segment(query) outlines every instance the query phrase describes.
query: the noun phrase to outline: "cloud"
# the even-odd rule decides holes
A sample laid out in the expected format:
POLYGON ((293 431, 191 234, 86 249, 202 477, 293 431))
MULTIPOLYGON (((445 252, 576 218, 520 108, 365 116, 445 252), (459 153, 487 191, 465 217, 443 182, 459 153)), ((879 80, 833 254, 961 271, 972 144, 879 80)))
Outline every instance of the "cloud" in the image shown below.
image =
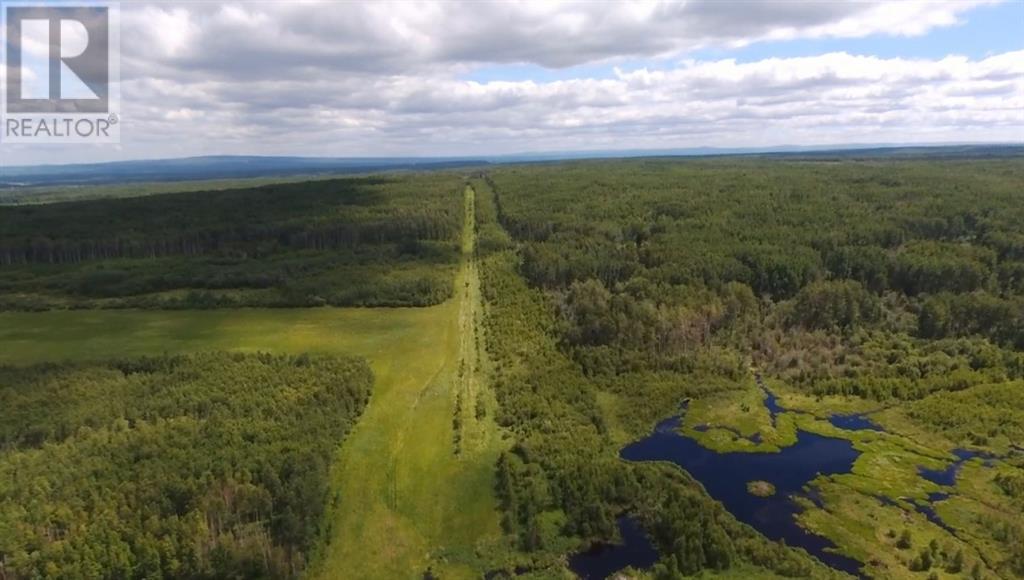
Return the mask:
POLYGON ((270 79, 246 83, 202 81, 181 84, 147 79, 125 83, 124 103, 136 126, 128 131, 136 138, 179 136, 175 140, 192 147, 201 142, 204 152, 231 150, 336 154, 472 154, 485 145, 488 151, 510 152, 544 148, 653 147, 866 141, 906 141, 926 129, 929 136, 959 141, 971 138, 1012 138, 1024 128, 1024 50, 973 61, 958 56, 934 60, 886 59, 840 53, 743 63, 732 60, 683 61, 675 69, 618 71, 613 79, 576 79, 542 83, 531 81, 482 83, 441 76, 399 75, 323 78, 300 84, 270 79))
POLYGON ((681 2, 389 2, 370 3, 302 2, 197 3, 125 5, 124 46, 136 66, 128 71, 144 75, 154 64, 196 74, 212 74, 222 78, 252 78, 272 70, 279 75, 296 78, 320 71, 389 74, 496 63, 526 63, 555 68, 638 57, 664 57, 707 46, 738 46, 769 39, 919 35, 932 29, 958 23, 960 15, 989 0, 963 0, 948 2, 863 1, 795 2, 788 0, 734 1, 692 0, 681 2))
MULTIPOLYGON (((1024 131, 1024 50, 976 60, 955 56, 938 59, 883 58, 839 52, 799 58, 768 58, 754 62, 688 59, 694 48, 739 46, 770 39, 915 35, 955 23, 979 1, 953 2, 642 2, 586 3, 486 2, 350 3, 288 2, 122 4, 123 150, 73 149, 75 159, 162 157, 227 153, 318 155, 465 155, 565 149, 604 149, 912 141, 1019 140, 1024 131), (600 78, 476 82, 464 78, 472 68, 506 63, 560 68, 599 63, 612 72, 600 78), (632 68, 636 59, 664 58, 658 68, 632 68)), ((28 148, 8 147, 4 156, 24 163, 54 157, 28 148)))

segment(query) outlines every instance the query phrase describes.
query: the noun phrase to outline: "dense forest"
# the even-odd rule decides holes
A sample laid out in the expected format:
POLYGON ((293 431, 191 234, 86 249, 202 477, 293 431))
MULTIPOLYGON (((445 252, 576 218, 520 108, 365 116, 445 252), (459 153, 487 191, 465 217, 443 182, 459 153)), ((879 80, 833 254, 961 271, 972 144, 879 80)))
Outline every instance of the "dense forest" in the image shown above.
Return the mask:
MULTIPOLYGON (((1024 575, 1024 512, 1019 501, 1024 431, 1024 164, 1019 160, 712 160, 583 162, 492 169, 482 176, 478 189, 493 192, 493 214, 479 219, 481 251, 490 251, 484 278, 491 322, 488 342, 502 368, 495 383, 505 426, 517 434, 517 444, 499 463, 499 487, 507 524, 524 548, 540 554, 566 537, 614 539, 614 516, 627 511, 639 515, 663 557, 654 575, 669 577, 743 562, 760 564, 785 575, 803 576, 813 569, 785 550, 769 558, 751 544, 681 479, 636 480, 646 472, 614 458, 615 432, 635 439, 689 398, 719 401, 752 386, 752 367, 791 402, 824 416, 838 408, 886 410, 877 417, 889 429, 932 442, 940 449, 969 448, 1003 458, 998 477, 988 474, 950 502, 977 502, 948 515, 948 524, 996 551, 983 551, 987 565, 1001 576, 1024 575), (667 493, 685 494, 689 508, 665 509, 667 493), (1008 514, 984 521, 985 501, 1008 514), (688 533, 681 522, 702 522, 688 533)), ((892 574, 928 574, 920 554, 892 574)), ((972 572, 984 578, 986 567, 977 561, 972 572)))
MULTIPOLYGON (((881 334, 906 336, 920 345, 940 339, 982 338, 1005 354, 1007 373, 1020 377, 1019 351, 1024 348, 1024 204, 1021 199, 1024 168, 1020 161, 883 161, 834 163, 743 161, 680 163, 641 161, 612 164, 582 163, 546 168, 512 168, 489 173, 498 194, 503 225, 522 245, 522 275, 556 301, 562 343, 590 374, 648 369, 686 369, 689 354, 711 345, 731 346, 805 377, 814 375, 816 351, 794 361, 786 357, 824 334, 840 339, 843 346, 882 338, 881 334)), ((843 366, 831 366, 823 371, 842 375, 843 366)), ((920 376, 907 376, 907 383, 920 383, 920 376)))
POLYGON ((369 400, 373 378, 369 368, 362 360, 329 357, 211 354, 0 368, 0 578, 283 578, 299 576, 328 523, 322 518, 329 501, 328 474, 334 452, 369 400))
POLYGON ((390 305, 421 306, 439 303, 452 295, 451 278, 457 255, 457 240, 461 225, 459 177, 443 173, 421 173, 398 176, 339 179, 214 192, 194 192, 125 199, 90 200, 56 204, 0 207, 0 308, 21 310, 83 307, 204 308, 247 306, 390 305))
MULTIPOLYGON (((500 406, 498 423, 515 435, 515 445, 498 460, 496 491, 504 513, 503 526, 527 557, 517 567, 550 573, 561 567, 561 555, 578 539, 614 539, 616 515, 628 510, 638 515, 650 531, 663 558, 655 574, 665 578, 744 566, 794 577, 829 577, 830 571, 805 554, 771 542, 736 521, 701 491, 699 485, 684 474, 664 466, 630 465, 618 460, 597 400, 598 388, 556 344, 556 321, 542 293, 529 288, 516 271, 516 259, 498 221, 494 198, 486 183, 477 182, 477 220, 483 264, 482 279, 488 313, 486 330, 488 347, 497 365, 493 385, 500 406)), ((672 405, 670 398, 684 392, 695 395, 707 390, 695 379, 660 396, 636 392, 632 403, 644 409, 649 420, 672 405)))

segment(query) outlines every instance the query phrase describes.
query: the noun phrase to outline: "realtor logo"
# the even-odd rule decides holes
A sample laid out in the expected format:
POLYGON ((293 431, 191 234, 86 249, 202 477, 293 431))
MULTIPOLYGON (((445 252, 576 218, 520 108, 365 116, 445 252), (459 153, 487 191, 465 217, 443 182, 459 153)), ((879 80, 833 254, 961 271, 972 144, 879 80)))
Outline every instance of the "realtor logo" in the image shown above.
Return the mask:
POLYGON ((4 91, 3 122, 0 141, 24 143, 115 142, 119 141, 117 85, 119 68, 117 64, 117 7, 109 3, 3 2, 6 87, 4 91))

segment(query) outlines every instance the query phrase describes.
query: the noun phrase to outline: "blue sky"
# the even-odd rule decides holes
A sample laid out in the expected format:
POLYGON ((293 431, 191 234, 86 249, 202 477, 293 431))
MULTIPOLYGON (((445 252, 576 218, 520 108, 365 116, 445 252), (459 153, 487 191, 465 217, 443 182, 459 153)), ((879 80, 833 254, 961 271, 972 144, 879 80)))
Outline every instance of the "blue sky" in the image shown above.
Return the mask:
MULTIPOLYGON (((891 58, 939 59, 951 55, 980 59, 996 54, 1024 49, 1024 0, 1015 0, 998 4, 980 6, 965 14, 961 23, 947 27, 935 28, 924 34, 916 36, 892 35, 880 33, 858 38, 830 38, 756 42, 740 48, 719 47, 699 49, 686 53, 684 57, 699 60, 735 59, 739 62, 755 62, 763 59, 805 57, 837 52, 891 58)), ((578 78, 610 79, 615 77, 615 68, 628 71, 644 68, 653 70, 671 68, 680 57, 643 59, 627 58, 615 62, 559 68, 549 68, 532 64, 498 65, 478 67, 460 76, 464 79, 479 82, 504 81, 524 81, 547 82, 578 78)))
POLYGON ((631 2, 400 0, 381 2, 250 0, 222 3, 181 0, 121 2, 121 144, 85 146, 0 145, 0 166, 227 154, 354 156, 461 156, 563 151, 901 143, 1024 142, 1024 0, 639 0, 631 2))
POLYGON ((827 39, 805 39, 777 42, 762 42, 736 50, 704 50, 696 52, 692 57, 702 59, 733 58, 746 63, 772 57, 779 58, 807 56, 842 51, 854 54, 871 55, 886 58, 896 57, 909 58, 938 59, 950 55, 962 55, 976 60, 990 55, 1024 48, 1024 0, 1015 0, 996 5, 978 7, 964 15, 962 24, 934 29, 920 36, 895 36, 876 34, 861 38, 827 39))

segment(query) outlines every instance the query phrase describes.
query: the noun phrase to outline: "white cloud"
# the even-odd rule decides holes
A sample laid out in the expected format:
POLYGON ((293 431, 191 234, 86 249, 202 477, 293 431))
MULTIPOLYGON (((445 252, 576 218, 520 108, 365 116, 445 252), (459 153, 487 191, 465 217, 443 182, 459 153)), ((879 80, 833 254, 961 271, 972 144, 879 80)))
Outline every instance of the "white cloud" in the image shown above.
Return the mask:
MULTIPOLYGON (((937 140, 1019 140, 1024 132, 1024 50, 977 60, 954 56, 934 60, 883 58, 839 52, 803 58, 770 58, 755 62, 686 59, 686 53, 697 47, 743 45, 766 39, 915 35, 959 22, 963 14, 983 1, 946 2, 620 2, 560 3, 538 2, 403 2, 357 3, 284 2, 124 4, 122 21, 124 150, 74 150, 82 158, 113 156, 147 157, 231 153, 343 155, 458 155, 564 149, 647 148, 937 140), (475 82, 460 77, 477 66, 513 63, 558 67, 669 56, 675 54, 676 66, 660 70, 618 70, 609 78, 475 82)), ((11 147, 4 155, 25 162, 44 158, 35 150, 11 147)))
POLYGON ((633 57, 667 56, 706 46, 737 46, 767 39, 920 35, 934 28, 957 24, 961 14, 992 0, 960 0, 933 2, 891 0, 794 2, 790 0, 693 0, 674 2, 447 2, 286 2, 125 4, 124 49, 133 56, 134 74, 145 74, 154 65, 180 68, 183 72, 239 78, 264 75, 271 66, 278 75, 299 76, 318 70, 395 73, 486 63, 530 63, 553 68, 633 57))
POLYGON ((203 151, 295 152, 348 155, 393 153, 470 154, 481 150, 508 152, 548 148, 653 147, 866 141, 907 141, 927 127, 928 136, 960 141, 973 137, 1010 139, 1024 131, 1024 50, 974 61, 959 57, 930 60, 885 59, 837 53, 818 56, 739 63, 732 60, 688 61, 671 70, 619 72, 613 80, 578 79, 543 83, 531 81, 478 83, 441 76, 397 75, 322 79, 297 85, 289 81, 264 80, 247 83, 200 81, 179 85, 169 81, 137 80, 124 85, 128 118, 138 122, 128 133, 140 142, 157 135, 194 147, 200 143, 203 151))

